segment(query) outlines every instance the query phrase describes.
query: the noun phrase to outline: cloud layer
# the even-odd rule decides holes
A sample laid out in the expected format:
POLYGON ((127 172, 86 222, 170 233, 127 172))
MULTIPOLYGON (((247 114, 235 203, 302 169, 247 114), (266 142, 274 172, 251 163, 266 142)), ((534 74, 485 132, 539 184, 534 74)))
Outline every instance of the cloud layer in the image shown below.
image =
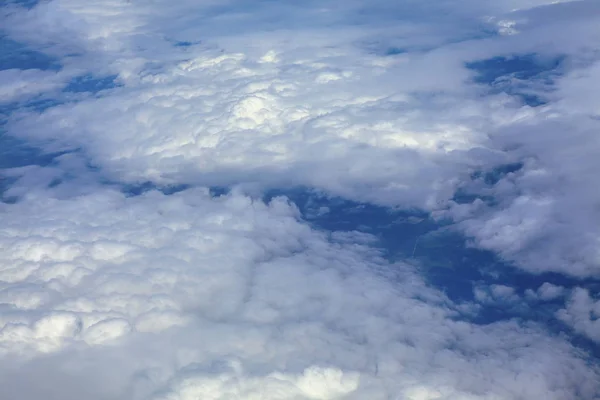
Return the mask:
POLYGON ((55 79, 40 71, 6 71, 5 98, 13 99, 55 89, 60 82, 83 73, 99 77, 116 76, 117 87, 86 97, 58 94, 64 104, 40 113, 36 110, 13 113, 6 128, 11 134, 62 149, 80 149, 112 179, 136 182, 182 183, 274 187, 303 185, 321 188, 333 194, 380 204, 436 210, 446 208, 455 191, 469 181, 470 171, 492 168, 511 162, 523 163, 522 170, 483 190, 502 201, 500 207, 484 210, 474 203, 446 215, 459 220, 467 218, 463 227, 479 246, 496 251, 531 272, 550 270, 581 276, 596 276, 598 232, 594 224, 598 194, 589 189, 589 174, 596 169, 596 108, 592 89, 597 81, 597 5, 593 2, 504 1, 485 6, 471 1, 434 2, 427 10, 413 2, 378 2, 367 7, 360 2, 297 5, 262 3, 250 8, 243 3, 181 2, 176 6, 130 1, 79 2, 59 0, 40 3, 32 9, 7 12, 5 28, 17 40, 24 41, 61 60, 62 66, 55 79), (552 58, 563 60, 553 74, 521 78, 508 69, 491 83, 496 90, 489 91, 468 65, 503 56, 505 61, 531 53, 541 69, 552 58), (522 106, 526 95, 542 107, 522 106))
POLYGON ((0 59, 0 100, 3 136, 39 148, 39 158, 3 161, 0 248, 0 382, 9 399, 176 400, 209 399, 595 399, 600 397, 598 362, 571 342, 570 333, 597 342, 598 299, 585 278, 598 278, 600 232, 598 228, 600 194, 594 184, 598 168, 598 101, 593 92, 599 81, 600 7, 593 1, 505 0, 488 3, 473 0, 374 2, 248 2, 105 0, 48 0, 25 7, 14 1, 0 9, 6 48, 28 47, 0 59), (299 188, 397 209, 419 209, 469 238, 473 246, 493 252, 531 275, 552 273, 580 279, 572 288, 548 283, 521 293, 509 284, 474 283, 473 303, 457 303, 427 283, 416 261, 389 262, 373 246, 377 238, 357 231, 316 231, 286 198, 263 199, 267 190, 299 188), (521 307, 524 303, 561 303, 553 315, 566 334, 554 335, 543 324, 521 318, 480 325, 471 322, 479 307, 521 307), (209 187, 232 188, 219 197, 209 187))
MULTIPOLYGON (((91 386, 112 385, 106 398, 196 399, 255 398, 273 399, 398 398, 416 399, 467 398, 479 399, 531 397, 557 399, 596 397, 596 371, 564 340, 547 336, 539 327, 507 322, 481 326, 459 321, 462 311, 442 294, 426 286, 412 266, 403 263, 389 264, 354 236, 316 232, 300 221, 297 209, 279 197, 267 204, 238 194, 215 198, 200 188, 168 196, 155 191, 132 198, 110 189, 71 199, 46 198, 3 206, 1 298, 4 309, 0 331, 0 346, 4 359, 19 358, 20 371, 6 364, 7 376, 50 364, 60 379, 86 378, 91 386), (96 376, 97 368, 111 368, 96 376)), ((18 381, 5 383, 14 388, 18 381)))

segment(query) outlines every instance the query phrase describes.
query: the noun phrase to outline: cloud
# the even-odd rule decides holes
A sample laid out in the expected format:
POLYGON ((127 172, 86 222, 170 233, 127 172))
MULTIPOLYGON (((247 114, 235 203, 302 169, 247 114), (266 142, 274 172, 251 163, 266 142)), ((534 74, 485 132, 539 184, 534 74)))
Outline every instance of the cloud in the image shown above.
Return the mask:
POLYGON ((366 60, 365 65, 347 68, 328 64, 328 58, 342 58, 337 63, 349 65, 358 56, 341 50, 322 55, 323 60, 305 62, 300 60, 285 64, 260 63, 244 54, 212 54, 181 62, 168 71, 151 76, 100 99, 95 98, 52 108, 40 115, 25 113, 11 121, 8 130, 32 140, 53 140, 57 149, 83 147, 94 163, 101 165, 111 176, 133 182, 148 180, 163 183, 235 184, 256 182, 262 186, 303 185, 322 187, 336 194, 388 203, 424 204, 432 208, 440 197, 452 194, 455 157, 446 157, 447 152, 464 148, 470 134, 468 127, 457 130, 450 129, 443 120, 448 113, 461 114, 462 110, 447 110, 449 99, 439 99, 440 121, 427 132, 422 132, 423 117, 409 100, 388 98, 396 94, 383 85, 392 71, 372 82, 364 82, 360 75, 371 74, 374 60, 366 60), (379 116, 373 124, 373 112, 379 116), (374 89, 365 91, 367 83, 374 89))
MULTIPOLYGON (((600 395, 596 362, 565 338, 548 333, 543 325, 518 319, 478 325, 461 312, 474 304, 457 304, 426 283, 416 265, 386 261, 375 247, 376 237, 356 232, 325 232, 312 229, 285 198, 261 201, 266 190, 308 187, 331 195, 385 206, 426 210, 470 237, 473 245, 492 251, 534 275, 551 271, 583 278, 598 274, 598 193, 595 188, 597 109, 592 90, 597 80, 598 19, 594 2, 507 1, 365 2, 239 2, 183 1, 172 4, 131 0, 51 0, 27 9, 14 6, 3 8, 1 21, 9 37, 57 61, 53 68, 0 70, 0 89, 5 102, 13 105, 2 128, 11 136, 41 148, 48 160, 2 169, 3 189, 0 271, 0 383, 11 400, 80 398, 90 392, 93 400, 173 400, 247 398, 282 399, 594 399, 600 395), (478 68, 491 60, 504 64, 500 74, 487 83, 478 68), (527 59, 540 71, 525 80, 510 62, 527 59), (128 185, 179 188, 169 195, 155 190, 126 194, 128 185), (31 107, 28 101, 38 98, 57 100, 46 107, 31 107), (212 196, 209 186, 233 188, 226 196, 212 196), (97 87, 69 87, 89 79, 97 87)), ((582 288, 574 291, 558 318, 594 341, 595 300, 582 288)), ((475 287, 475 300, 484 305, 522 307, 521 291, 508 284, 475 287)), ((544 301, 559 299, 568 289, 544 283, 533 295, 544 301)))
MULTIPOLYGON (((598 392, 592 383, 596 374, 565 340, 548 336, 539 329, 510 322, 479 326, 457 320, 458 310, 444 295, 426 286, 413 267, 401 263, 387 264, 372 248, 315 231, 298 219, 298 211, 281 197, 268 204, 237 194, 214 198, 206 190, 194 189, 167 196, 155 191, 134 198, 106 189, 68 199, 46 198, 3 205, 1 299, 4 309, 0 331, 0 346, 4 359, 16 358, 37 371, 50 362, 60 375, 72 365, 82 365, 72 372, 97 386, 110 370, 95 376, 99 367, 118 371, 107 399, 134 398, 188 399, 262 396, 275 399, 300 398, 428 398, 460 396, 467 398, 516 398, 520 394, 559 399, 580 393, 582 398, 592 398, 598 392), (124 364, 111 358, 128 359, 124 364)), ((20 399, 28 391, 19 386, 19 378, 8 384, 20 399)), ((7 375, 20 374, 6 363, 7 375)))
POLYGON ((600 341, 600 336, 598 332, 600 313, 600 302, 591 297, 588 290, 581 288, 576 288, 571 295, 567 303, 565 308, 558 311, 557 315, 559 319, 568 325, 576 332, 596 342, 600 341))
POLYGON ((29 70, 10 69, 0 71, 0 103, 8 103, 25 98, 32 93, 36 95, 47 90, 55 89, 60 87, 62 82, 56 78, 56 74, 52 72, 47 72, 33 69, 29 70))
MULTIPOLYGON (((55 143, 56 148, 83 148, 94 164, 99 165, 111 176, 130 181, 183 182, 207 185, 250 184, 274 187, 299 185, 316 186, 335 194, 384 204, 436 208, 451 196, 465 167, 475 162, 465 150, 487 145, 487 138, 480 125, 513 118, 504 101, 482 102, 477 90, 464 87, 470 72, 464 68, 464 50, 435 49, 453 37, 467 34, 457 25, 441 27, 416 8, 380 2, 367 14, 362 3, 345 4, 343 8, 336 1, 319 8, 298 8, 283 4, 249 10, 235 2, 216 12, 211 3, 183 3, 165 14, 154 5, 120 2, 101 2, 103 11, 91 5, 82 7, 71 1, 52 1, 9 17, 6 24, 11 34, 54 55, 77 54, 63 59, 67 66, 87 69, 90 74, 117 74, 123 86, 106 95, 51 108, 42 113, 28 112, 12 116, 7 130, 23 139, 55 143), (386 33, 375 23, 357 27, 347 23, 358 15, 381 17, 390 12, 399 17, 409 10, 413 18, 386 33), (277 17, 290 8, 301 12, 290 22, 302 24, 295 30, 286 28, 290 21, 267 30, 263 18, 277 17), (402 45, 401 36, 413 46, 434 48, 430 51, 385 56, 390 47, 402 45), (244 31, 226 35, 215 26, 220 19, 241 19, 234 25, 244 31), (71 18, 70 24, 47 24, 58 18, 71 18), (321 15, 310 24, 315 13, 321 15), (423 36, 423 44, 414 41, 423 36)), ((454 9, 452 19, 463 18, 454 8, 441 4, 438 11, 454 9)))
MULTIPOLYGON (((471 195, 480 199, 473 202, 452 205, 446 217, 455 218, 466 233, 474 238, 474 245, 494 251, 523 269, 536 274, 551 271, 579 277, 597 276, 599 263, 598 246, 600 235, 596 226, 598 193, 591 184, 597 165, 595 133, 598 129, 597 108, 591 94, 591 89, 597 80, 598 61, 593 42, 597 37, 596 2, 579 1, 558 4, 516 13, 527 18, 518 39, 533 49, 540 45, 542 39, 555 36, 550 30, 568 31, 571 33, 553 42, 552 51, 557 56, 564 57, 550 78, 550 87, 545 90, 546 103, 536 108, 524 107, 519 118, 490 130, 491 147, 502 151, 510 162, 519 164, 519 168, 492 181, 486 181, 485 174, 464 186, 471 195)), ((539 47, 538 52, 544 54, 549 48, 539 47)))
POLYGON ((544 282, 536 291, 529 289, 525 293, 528 298, 536 300, 547 301, 551 301, 559 299, 565 295, 565 288, 561 286, 555 285, 548 282, 544 282))
POLYGON ((514 288, 504 285, 495 284, 488 287, 476 287, 474 290, 474 295, 476 300, 481 303, 497 304, 508 303, 508 304, 520 302, 520 296, 516 293, 514 288))

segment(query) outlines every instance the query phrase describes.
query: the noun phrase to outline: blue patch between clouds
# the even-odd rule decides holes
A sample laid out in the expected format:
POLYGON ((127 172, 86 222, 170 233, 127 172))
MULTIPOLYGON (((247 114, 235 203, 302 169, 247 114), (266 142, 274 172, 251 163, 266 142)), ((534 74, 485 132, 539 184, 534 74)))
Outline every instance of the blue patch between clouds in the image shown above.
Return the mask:
POLYGON ((30 9, 36 6, 40 1, 41 0, 5 0, 7 5, 8 4, 16 4, 16 5, 30 9))
POLYGON ((396 55, 403 54, 407 53, 407 50, 395 47, 391 47, 386 50, 384 54, 387 56, 391 56, 396 55))
POLYGON ((478 199, 484 202, 489 206, 493 206, 497 204, 496 199, 488 193, 491 188, 506 177, 519 171, 523 168, 523 163, 518 162, 496 166, 490 170, 486 171, 477 171, 471 174, 471 181, 457 189, 452 199, 455 202, 459 204, 467 204, 472 203, 478 199))
POLYGON ((560 68, 565 58, 561 56, 551 57, 542 57, 535 54, 526 54, 522 55, 513 55, 509 57, 495 57, 488 59, 469 62, 465 64, 467 68, 476 72, 474 82, 489 85, 492 89, 492 93, 498 93, 503 92, 520 98, 523 103, 533 107, 545 104, 545 100, 540 95, 543 91, 547 90, 552 86, 554 79, 562 73, 560 68))
POLYGON ((7 176, 2 176, 2 170, 6 169, 23 167, 35 165, 38 166, 47 166, 51 165, 55 162, 56 158, 69 152, 64 152, 44 153, 41 149, 30 146, 25 142, 21 140, 8 135, 0 130, 0 201, 7 203, 13 203, 19 199, 15 198, 3 198, 5 191, 11 187, 16 182, 18 178, 7 176))
POLYGON ((51 164, 56 157, 65 153, 54 153, 50 154, 44 153, 39 149, 30 146, 20 140, 5 134, 0 134, 0 169, 14 168, 32 165, 46 166, 51 164))
MULTIPOLYGON (((271 191, 264 200, 280 195, 286 196, 297 205, 303 215, 315 228, 327 231, 358 231, 372 234, 379 239, 379 246, 388 260, 415 263, 428 283, 442 291, 454 302, 475 302, 474 287, 488 288, 492 285, 505 285, 514 289, 520 300, 514 303, 506 302, 482 304, 476 316, 464 316, 473 323, 485 325, 514 318, 539 323, 555 334, 568 336, 574 345, 600 359, 600 347, 584 336, 574 334, 570 328, 556 318, 555 313, 565 305, 561 300, 529 303, 523 300, 526 289, 535 291, 545 282, 569 288, 584 287, 596 293, 600 288, 600 279, 579 280, 554 273, 535 275, 524 272, 501 260, 492 252, 470 247, 466 238, 445 224, 434 221, 425 213, 415 210, 397 210, 325 196, 307 189, 300 189, 293 191, 271 191)), ((510 164, 499 168, 491 174, 490 180, 498 179, 495 174, 515 172, 519 168, 518 164, 510 164)), ((224 188, 218 188, 213 192, 220 195, 227 192, 224 188)))
POLYGON ((91 75, 85 75, 72 79, 69 83, 63 90, 65 92, 71 92, 76 93, 89 92, 96 93, 102 90, 109 89, 119 86, 116 83, 117 75, 113 75, 105 77, 100 78, 96 78, 91 75))
MULTIPOLYGON (((414 263, 421 271, 426 280, 456 302, 475 301, 474 287, 488 287, 493 284, 510 286, 522 297, 527 289, 535 291, 545 282, 569 288, 579 286, 594 290, 600 289, 600 280, 579 280, 554 273, 535 275, 529 274, 500 259, 492 252, 468 246, 468 239, 453 229, 451 223, 433 221, 426 213, 416 210, 398 210, 336 198, 331 198, 307 189, 299 189, 291 191, 271 191, 265 198, 265 202, 276 196, 286 196, 297 205, 302 214, 315 228, 325 231, 358 231, 374 235, 378 240, 377 245, 389 261, 402 261, 414 263)), ((544 302, 533 309, 524 302, 516 304, 483 304, 480 312, 472 321, 476 323, 485 324, 516 317, 555 325, 554 329, 564 331, 565 327, 554 319, 554 313, 563 303, 544 302)), ((495 173, 508 173, 517 169, 517 164, 500 167, 495 173)), ((213 193, 219 195, 226 193, 226 188, 216 188, 213 193)))
POLYGON ((465 238, 449 230, 446 225, 432 220, 426 213, 416 210, 396 210, 364 203, 360 203, 338 198, 331 198, 306 190, 299 189, 295 191, 273 191, 266 196, 265 201, 277 195, 284 195, 297 205, 305 218, 317 228, 327 231, 358 231, 371 234, 378 238, 378 245, 382 250, 385 257, 391 261, 402 261, 411 260, 422 266, 423 272, 430 283, 446 292, 454 301, 473 301, 473 283, 492 278, 493 271, 510 268, 495 257, 493 253, 467 247, 465 238))
POLYGON ((49 108, 56 106, 64 103, 56 99, 48 98, 39 98, 39 97, 32 100, 24 102, 15 102, 4 104, 0 106, 0 133, 4 133, 2 126, 7 122, 7 116, 16 111, 19 110, 29 109, 34 111, 40 113, 44 111, 49 108))
POLYGON ((13 40, 3 35, 0 39, 0 70, 15 69, 35 69, 56 71, 61 69, 60 63, 55 59, 40 52, 34 51, 29 49, 24 45, 13 40))
POLYGON ((169 195, 183 191, 191 187, 185 184, 175 185, 167 185, 163 186, 157 185, 151 182, 143 182, 145 183, 133 184, 128 184, 120 185, 122 192, 129 197, 138 196, 150 191, 155 190, 159 191, 166 195, 169 195))
POLYGON ((472 176, 473 179, 482 178, 486 185, 494 185, 499 182, 502 178, 511 173, 515 173, 519 171, 523 168, 524 164, 520 162, 516 163, 513 163, 501 165, 496 167, 490 171, 482 171, 474 173, 472 176))
POLYGON ((509 57, 496 57, 488 59, 471 62, 466 64, 467 68, 477 71, 476 82, 490 84, 496 81, 501 77, 510 76, 523 80, 536 78, 547 72, 555 70, 559 67, 563 59, 560 57, 545 60, 534 54, 527 54, 523 55, 516 55, 509 57))
POLYGON ((194 45, 194 43, 189 41, 178 41, 177 43, 176 41, 174 45, 177 47, 189 47, 193 45, 194 45))

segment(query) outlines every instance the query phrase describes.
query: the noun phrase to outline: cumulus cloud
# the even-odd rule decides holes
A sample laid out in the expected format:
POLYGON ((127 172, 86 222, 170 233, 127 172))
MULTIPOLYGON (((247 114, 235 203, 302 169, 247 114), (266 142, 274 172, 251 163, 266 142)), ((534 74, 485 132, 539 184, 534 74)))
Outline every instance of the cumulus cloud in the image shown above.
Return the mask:
POLYGON ((524 42, 516 52, 537 52, 548 55, 549 49, 560 61, 554 76, 541 78, 552 82, 546 93, 546 103, 536 108, 524 107, 520 116, 510 123, 491 129, 492 148, 501 149, 510 161, 521 165, 517 169, 490 182, 483 175, 464 187, 480 199, 468 204, 454 204, 447 215, 462 222, 460 226, 473 238, 476 245, 497 252, 520 267, 532 273, 558 272, 580 277, 597 276, 599 263, 598 244, 600 233, 595 222, 598 218, 598 192, 591 183, 598 168, 596 132, 598 128, 597 108, 590 89, 596 85, 598 64, 597 46, 592 43, 598 38, 597 2, 579 1, 558 4, 514 13, 524 18, 518 40, 524 42), (550 31, 570 31, 560 38, 550 31), (542 46, 543 41, 555 37, 551 46, 542 46), (485 201, 485 197, 496 199, 492 204, 485 201))
MULTIPOLYGON (((276 15, 289 8, 301 13, 291 21, 306 22, 319 10, 311 7, 300 9, 287 5, 237 13, 235 4, 213 19, 205 17, 212 9, 212 4, 183 3, 166 14, 186 13, 185 24, 177 19, 180 40, 171 37, 175 24, 153 5, 122 2, 101 2, 103 11, 71 1, 52 1, 7 18, 8 30, 16 37, 44 47, 50 54, 59 55, 76 50, 83 55, 67 58, 67 65, 77 65, 94 73, 116 73, 125 86, 105 96, 49 109, 43 113, 22 113, 13 116, 7 128, 12 134, 32 140, 53 141, 58 148, 84 148, 94 163, 101 165, 108 173, 130 181, 185 182, 208 184, 308 185, 323 188, 335 194, 387 204, 434 208, 452 195, 461 171, 471 158, 464 150, 484 145, 488 139, 479 126, 495 122, 511 120, 513 112, 507 111, 504 99, 481 102, 476 90, 467 90, 463 83, 470 75, 463 65, 465 53, 434 49, 455 36, 465 35, 463 28, 442 28, 428 18, 402 21, 399 28, 386 21, 387 33, 373 23, 358 28, 343 22, 364 12, 362 3, 349 4, 338 14, 339 3, 326 4, 314 23, 291 30, 279 24, 274 33, 254 20, 272 13, 276 15), (395 56, 384 56, 404 35, 406 41, 423 36, 434 51, 395 56), (219 18, 240 18, 236 25, 252 31, 229 36, 214 27, 219 18), (44 21, 61 17, 78 21, 70 24, 48 24, 44 21), (90 66, 99 59, 104 69, 90 66)), ((399 16, 411 8, 380 2, 373 10, 379 17, 394 11, 399 16)))
POLYGON ((488 287, 476 287, 474 290, 474 295, 476 300, 482 303, 488 303, 492 304, 503 303, 515 303, 520 302, 520 296, 516 293, 514 288, 504 285, 495 284, 488 287))
MULTIPOLYGON (((197 398, 333 399, 340 398, 518 398, 524 394, 552 399, 597 396, 594 371, 566 341, 548 336, 538 327, 505 322, 482 327, 457 320, 461 313, 444 295, 426 286, 413 267, 402 263, 388 264, 373 249, 314 230, 300 220, 297 209, 281 197, 266 204, 237 193, 215 198, 205 190, 195 189, 168 196, 154 191, 132 198, 114 190, 106 189, 68 199, 46 198, 3 205, 1 292, 2 312, 0 347, 3 359, 17 359, 25 372, 32 368, 40 373, 51 364, 61 380, 84 378, 93 387, 102 385, 103 378, 115 385, 102 398, 192 399, 197 398), (111 368, 118 372, 106 371, 95 375, 97 368, 111 368)), ((19 376, 6 383, 16 398, 25 398, 20 373, 6 364, 6 376, 19 376)))
MULTIPOLYGON (((2 130, 51 154, 50 161, 3 169, 0 242, 0 382, 9 400, 90 398, 94 400, 291 399, 592 399, 600 397, 599 372, 587 354, 539 325, 515 319, 484 325, 472 324, 461 311, 474 305, 457 304, 426 283, 415 265, 386 261, 373 246, 377 238, 358 232, 325 232, 312 229, 287 199, 261 200, 264 189, 304 186, 358 201, 429 211, 469 236, 475 246, 490 250, 530 273, 555 272, 583 277, 598 275, 598 194, 596 189, 598 108, 592 89, 598 78, 598 6, 592 1, 559 2, 542 0, 399 2, 278 2, 208 1, 150 2, 134 0, 49 0, 27 9, 14 4, 2 8, 1 23, 9 37, 58 61, 55 70, 9 68, 0 72, 0 101, 11 106, 2 130), (153 189, 136 197, 122 188, 140 183, 189 188, 169 195, 153 189), (508 64, 524 59, 540 71, 525 78, 508 64), (68 87, 77 78, 101 82, 74 95, 68 87), (229 195, 212 196, 209 186, 236 187, 229 195), (28 101, 53 97, 57 104, 33 108, 28 101), (481 71, 491 61, 498 71, 481 71)), ((576 290, 556 317, 593 340, 597 305, 586 289, 576 290)), ((521 290, 499 283, 475 286, 474 297, 480 304, 520 306, 521 290)), ((524 294, 545 301, 560 299, 568 289, 547 284, 524 294)))
POLYGON ((419 4, 376 2, 368 13, 361 2, 309 4, 302 8, 286 3, 251 8, 233 1, 218 9, 213 2, 182 2, 167 10, 157 3, 115 1, 81 2, 60 0, 42 2, 32 9, 9 13, 4 20, 9 34, 63 60, 65 68, 99 75, 116 74, 123 85, 103 95, 53 107, 41 113, 29 110, 12 114, 6 128, 14 136, 53 145, 52 150, 80 149, 112 179, 134 182, 152 181, 164 184, 190 183, 203 185, 277 187, 303 185, 323 189, 332 194, 385 205, 450 210, 443 216, 455 219, 477 245, 496 252, 530 272, 557 271, 579 276, 596 275, 598 264, 598 233, 595 221, 598 195, 588 184, 597 165, 595 134, 598 125, 592 87, 596 81, 598 23, 596 2, 505 1, 487 5, 471 1, 434 2, 426 13, 419 4), (465 66, 478 60, 517 56, 534 53, 541 64, 553 59, 564 59, 552 77, 524 79, 502 77, 501 93, 487 92, 482 84, 472 84, 475 73, 465 66), (468 183, 471 172, 518 161, 524 168, 482 191, 499 199, 499 206, 483 207, 478 203, 454 205, 451 201, 457 189, 468 183), (547 104, 537 107, 526 106, 510 90, 518 90, 547 104), (518 34, 502 36, 502 26, 511 26, 518 34))
POLYGON ((548 282, 544 282, 536 291, 530 290, 532 289, 527 289, 525 295, 529 298, 534 300, 547 301, 552 301, 560 298, 564 296, 566 291, 564 287, 557 285, 552 284, 548 282))
POLYGON ((600 341, 600 336, 599 332, 600 324, 599 320, 600 316, 600 302, 591 296, 588 290, 581 288, 576 288, 571 295, 564 309, 559 310, 557 314, 559 319, 571 327, 576 332, 596 342, 600 341))

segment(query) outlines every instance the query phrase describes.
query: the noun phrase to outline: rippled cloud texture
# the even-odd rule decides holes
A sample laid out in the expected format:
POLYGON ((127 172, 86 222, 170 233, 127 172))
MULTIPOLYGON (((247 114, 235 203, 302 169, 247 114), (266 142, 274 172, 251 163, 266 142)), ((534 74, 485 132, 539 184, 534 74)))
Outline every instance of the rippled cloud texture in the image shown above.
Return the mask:
POLYGON ((598 188, 600 108, 600 4, 595 1, 514 0, 283 1, 44 0, 37 2, 10 1, 0 9, 4 54, 0 60, 0 99, 3 136, 0 247, 0 386, 5 400, 77 400, 374 399, 409 400, 600 399, 600 368, 592 354, 600 339, 600 304, 594 284, 600 277, 600 192, 598 188), (329 231, 315 227, 291 199, 267 196, 272 190, 287 191, 300 187, 329 196, 399 210, 418 210, 468 238, 471 246, 494 253, 511 268, 530 276, 561 276, 570 284, 544 282, 525 291, 502 283, 473 282, 473 301, 458 301, 425 279, 425 266, 411 259, 391 260, 376 246, 378 236, 352 230, 329 231), (524 316, 483 323, 475 319, 482 306, 531 310, 551 303, 549 324, 524 316))

